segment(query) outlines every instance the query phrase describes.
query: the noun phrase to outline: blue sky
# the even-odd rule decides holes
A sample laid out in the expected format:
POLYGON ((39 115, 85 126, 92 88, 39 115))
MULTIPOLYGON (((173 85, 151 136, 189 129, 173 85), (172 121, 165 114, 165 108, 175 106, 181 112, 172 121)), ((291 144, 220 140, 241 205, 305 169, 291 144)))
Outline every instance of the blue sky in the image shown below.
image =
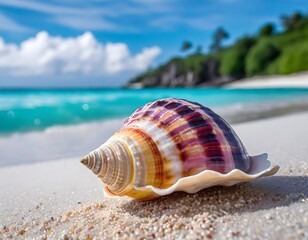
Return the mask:
POLYGON ((279 17, 283 14, 290 14, 297 10, 307 14, 308 1, 304 0, 206 0, 202 1, 192 0, 188 1, 176 0, 134 0, 124 1, 92 0, 88 1, 72 0, 63 1, 59 0, 44 1, 32 0, 0 0, 0 86, 102 86, 116 86, 124 83, 131 77, 163 62, 173 56, 180 55, 179 49, 183 40, 190 40, 195 45, 202 45, 205 52, 207 51, 213 32, 217 27, 222 26, 230 33, 230 39, 224 44, 230 44, 236 39, 244 35, 251 35, 256 33, 261 24, 268 22, 276 23, 279 30, 279 17))

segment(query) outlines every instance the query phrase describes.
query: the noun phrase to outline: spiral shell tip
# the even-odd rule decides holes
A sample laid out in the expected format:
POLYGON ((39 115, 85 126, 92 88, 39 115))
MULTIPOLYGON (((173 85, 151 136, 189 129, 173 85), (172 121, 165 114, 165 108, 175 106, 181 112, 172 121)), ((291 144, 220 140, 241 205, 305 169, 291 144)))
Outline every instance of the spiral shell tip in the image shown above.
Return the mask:
POLYGON ((87 156, 83 158, 80 160, 81 163, 87 167, 88 167, 88 157, 87 156))

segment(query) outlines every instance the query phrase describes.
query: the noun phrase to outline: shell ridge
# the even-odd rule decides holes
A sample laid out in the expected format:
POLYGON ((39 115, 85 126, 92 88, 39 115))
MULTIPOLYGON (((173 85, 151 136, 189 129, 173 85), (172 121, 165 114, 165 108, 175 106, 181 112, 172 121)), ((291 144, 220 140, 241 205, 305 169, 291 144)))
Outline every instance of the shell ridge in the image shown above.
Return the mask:
MULTIPOLYGON (((210 128, 206 131, 208 136, 212 135, 212 138, 218 140, 219 143, 223 143, 216 146, 215 144, 215 149, 220 149, 222 152, 222 156, 224 163, 224 165, 221 170, 223 172, 227 172, 235 168, 234 160, 231 149, 229 146, 229 142, 226 137, 221 130, 219 125, 212 116, 209 115, 202 110, 199 105, 192 105, 192 103, 186 100, 179 100, 182 101, 184 105, 185 103, 190 104, 195 111, 202 115, 203 119, 208 122, 208 125, 206 125, 210 128)), ((208 161, 205 161, 210 163, 212 160, 212 156, 208 156, 209 155, 205 153, 205 157, 206 156, 208 157, 208 161)), ((205 150, 210 152, 211 148, 208 143, 207 145, 206 143, 205 150)), ((198 141, 201 142, 199 137, 198 141)), ((204 139, 201 140, 204 141, 204 139)))
POLYGON ((236 169, 240 169, 244 171, 248 170, 250 166, 250 163, 246 162, 245 159, 249 158, 246 150, 242 143, 237 135, 231 127, 226 121, 213 111, 210 109, 197 103, 191 102, 187 100, 181 100, 184 101, 194 104, 198 108, 203 111, 206 115, 210 116, 213 120, 219 127, 220 128, 227 130, 229 131, 224 132, 226 133, 222 132, 225 137, 229 143, 231 150, 236 150, 240 150, 241 159, 239 159, 239 156, 233 151, 231 151, 234 161, 235 167, 236 169), (248 164, 248 166, 244 165, 248 164))
MULTIPOLYGON (((131 157, 130 164, 131 162, 131 170, 133 174, 131 176, 130 182, 135 182, 133 183, 137 185, 141 185, 145 184, 145 177, 142 175, 146 175, 147 171, 148 171, 145 159, 141 153, 141 149, 139 145, 137 144, 136 140, 122 134, 123 135, 117 136, 117 137, 127 144, 127 147, 129 151, 129 153, 131 157), (135 162, 136 164, 133 163, 135 162)), ((130 130, 128 134, 131 134, 130 130)))
POLYGON ((110 189, 116 189, 116 192, 120 193, 124 190, 125 191, 127 186, 133 177, 131 173, 134 172, 133 167, 133 165, 123 162, 123 159, 130 159, 129 163, 132 161, 132 157, 130 152, 127 148, 127 146, 125 142, 120 138, 115 137, 115 139, 119 144, 115 145, 117 154, 117 158, 119 163, 122 162, 121 164, 118 164, 118 168, 116 170, 117 175, 115 181, 111 186, 110 184, 110 189))
POLYGON ((172 175, 176 178, 178 178, 182 177, 182 162, 179 158, 180 153, 174 142, 171 137, 163 128, 159 128, 155 123, 151 122, 147 122, 143 120, 139 120, 141 121, 136 122, 128 126, 137 129, 141 129, 142 131, 146 131, 147 129, 147 134, 151 137, 156 144, 163 158, 167 160, 172 165, 168 168, 170 169, 172 175))
MULTIPOLYGON (((175 143, 178 145, 182 153, 182 158, 185 164, 186 174, 190 175, 190 168, 194 169, 194 159, 200 159, 200 157, 192 155, 193 152, 197 151, 199 152, 198 156, 202 152, 201 162, 203 163, 203 168, 208 168, 208 164, 211 162, 211 157, 207 156, 206 149, 204 148, 204 144, 202 144, 200 136, 198 129, 202 128, 202 126, 206 127, 207 132, 212 132, 213 130, 209 123, 208 124, 208 119, 204 118, 204 114, 195 110, 194 106, 185 102, 184 103, 178 100, 172 100, 178 103, 173 111, 175 112, 176 117, 173 119, 183 119, 181 125, 177 124, 174 120, 174 127, 171 123, 168 129, 172 129, 169 133, 173 138, 175 143)), ((217 163, 215 166, 221 170, 219 171, 225 172, 225 165, 219 166, 217 163)))

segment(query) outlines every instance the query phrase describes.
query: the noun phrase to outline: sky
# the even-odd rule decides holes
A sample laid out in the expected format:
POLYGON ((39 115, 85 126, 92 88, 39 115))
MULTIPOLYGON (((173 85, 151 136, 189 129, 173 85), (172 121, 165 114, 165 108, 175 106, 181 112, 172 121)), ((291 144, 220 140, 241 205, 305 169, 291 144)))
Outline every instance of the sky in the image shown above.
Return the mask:
POLYGON ((76 0, 0 0, 0 87, 115 87, 125 84, 128 80, 150 68, 153 68, 175 56, 184 56, 180 51, 181 43, 186 40, 192 41, 194 47, 201 44, 203 52, 207 52, 215 29, 221 26, 231 35, 224 45, 232 44, 235 40, 244 35, 255 35, 262 24, 269 22, 276 24, 278 31, 281 27, 279 19, 282 14, 292 14, 295 10, 307 14, 308 0, 185 0, 129 0, 125 1, 109 0, 90 0, 86 1, 76 0))

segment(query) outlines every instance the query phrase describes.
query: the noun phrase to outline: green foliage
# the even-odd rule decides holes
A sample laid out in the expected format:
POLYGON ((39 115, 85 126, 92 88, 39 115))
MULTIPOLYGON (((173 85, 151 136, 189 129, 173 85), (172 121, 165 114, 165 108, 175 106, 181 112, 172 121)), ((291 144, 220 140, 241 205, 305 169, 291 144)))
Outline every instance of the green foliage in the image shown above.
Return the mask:
POLYGON ((273 35, 274 31, 274 25, 272 24, 267 24, 265 25, 260 29, 259 36, 263 37, 265 36, 269 36, 273 35))
POLYGON ((295 29, 297 29, 298 25, 304 18, 304 16, 299 12, 295 12, 294 14, 290 16, 284 15, 281 17, 282 23, 282 24, 284 27, 285 31, 291 31, 295 29))
POLYGON ((178 74, 183 74, 189 71, 193 71, 195 73, 199 74, 201 70, 201 63, 208 57, 202 54, 193 54, 184 58, 176 57, 172 59, 166 63, 153 70, 150 70, 136 77, 129 82, 134 83, 142 82, 145 78, 148 78, 158 76, 162 74, 168 66, 172 64, 176 64, 178 67, 178 74))
POLYGON ((272 36, 270 39, 273 42, 280 48, 282 49, 292 45, 296 44, 304 39, 308 39, 308 20, 307 18, 306 24, 301 30, 298 30, 290 32, 284 33, 277 35, 272 36))
POLYGON ((250 76, 264 74, 264 71, 270 63, 278 57, 280 53, 280 49, 272 43, 268 41, 259 41, 259 43, 254 46, 248 54, 247 56, 246 63, 246 71, 248 76, 250 76))
POLYGON ((237 78, 239 77, 243 77, 246 75, 245 72, 245 59, 250 49, 255 43, 255 38, 246 37, 239 40, 238 41, 233 47, 225 51, 225 52, 221 57, 220 73, 223 75, 232 76, 237 78))
POLYGON ((290 47, 282 57, 279 62, 279 67, 280 73, 285 74, 289 74, 295 72, 301 71, 308 70, 308 43, 306 42, 302 44, 298 44, 297 46, 290 47))
POLYGON ((273 73, 278 74, 288 74, 300 71, 303 71, 308 70, 308 45, 306 41, 302 41, 302 42, 289 47, 283 51, 280 58, 273 64, 268 68, 268 73, 273 74, 273 73))
POLYGON ((183 59, 182 63, 183 63, 182 67, 183 71, 187 72, 188 71, 192 71, 196 73, 197 74, 199 74, 201 70, 201 63, 206 60, 206 56, 205 56, 201 54, 193 54, 195 55, 191 55, 186 58, 183 59))

